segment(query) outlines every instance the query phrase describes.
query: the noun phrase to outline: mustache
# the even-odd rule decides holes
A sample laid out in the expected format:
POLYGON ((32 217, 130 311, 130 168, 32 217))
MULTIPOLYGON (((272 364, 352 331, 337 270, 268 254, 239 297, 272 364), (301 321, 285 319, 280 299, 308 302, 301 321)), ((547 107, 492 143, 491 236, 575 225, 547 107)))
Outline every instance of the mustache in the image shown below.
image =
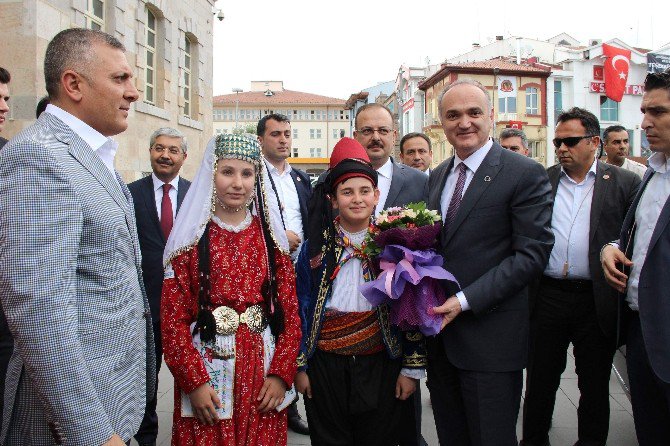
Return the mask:
POLYGON ((373 141, 367 145, 367 148, 384 148, 383 143, 382 145, 381 141, 373 141))
POLYGON ((171 166, 175 164, 171 161, 162 159, 159 158, 156 162, 159 164, 167 166, 171 166))

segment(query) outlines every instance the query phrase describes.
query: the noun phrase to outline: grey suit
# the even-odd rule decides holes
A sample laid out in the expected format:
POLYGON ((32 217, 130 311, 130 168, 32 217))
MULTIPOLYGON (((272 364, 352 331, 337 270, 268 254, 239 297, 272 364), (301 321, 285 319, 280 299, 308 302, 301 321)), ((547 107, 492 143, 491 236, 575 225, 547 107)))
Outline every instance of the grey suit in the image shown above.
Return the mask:
MULTIPOLYGON (((441 252, 445 260, 444 267, 456 276, 471 308, 457 316, 438 336, 428 341, 428 380, 440 444, 485 444, 508 445, 516 444, 515 426, 520 402, 523 369, 527 361, 528 321, 527 284, 544 270, 553 244, 551 229, 551 189, 545 169, 533 160, 504 149, 494 142, 464 193, 460 207, 452 224, 441 233, 441 252)), ((450 158, 438 166, 430 175, 428 207, 439 210, 442 192, 455 159, 450 158)), ((456 294, 458 288, 448 288, 448 295, 456 294)))
POLYGON ((428 177, 420 171, 406 165, 397 163, 392 158, 393 168, 393 172, 391 184, 389 190, 383 209, 398 206, 404 206, 410 203, 424 201, 427 194, 428 177))
POLYGON ((155 360, 149 308, 142 282, 139 246, 131 196, 118 175, 114 176, 85 142, 60 120, 45 112, 37 122, 16 136, 0 153, 0 278, 0 295, 16 347, 8 368, 5 395, 5 409, 1 439, 6 446, 58 444, 94 445, 104 443, 116 432, 127 442, 136 431, 142 419, 146 399, 152 395, 155 360))

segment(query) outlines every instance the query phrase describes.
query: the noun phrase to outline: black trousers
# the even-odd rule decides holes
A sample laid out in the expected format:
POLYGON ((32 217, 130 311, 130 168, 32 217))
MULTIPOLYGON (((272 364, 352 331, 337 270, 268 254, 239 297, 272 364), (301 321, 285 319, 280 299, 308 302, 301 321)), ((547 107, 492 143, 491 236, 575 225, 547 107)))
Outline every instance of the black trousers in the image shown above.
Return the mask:
POLYGON ((162 360, 162 342, 160 326, 160 321, 153 321, 153 330, 155 347, 156 361, 156 386, 153 399, 147 402, 145 409, 145 413, 139 429, 135 437, 136 441, 141 445, 146 444, 152 444, 156 442, 158 433, 158 417, 156 412, 158 395, 157 393, 158 385, 158 375, 160 371, 162 360))
POLYGON ((523 380, 522 370, 507 372, 484 372, 459 369, 450 362, 445 352, 442 339, 438 336, 427 338, 427 350, 428 354, 427 379, 439 442, 441 446, 517 446, 516 425, 519 410, 523 380))
POLYGON ((385 351, 371 355, 351 356, 339 355, 318 350, 308 362, 307 372, 312 390, 312 398, 304 398, 312 446, 392 446, 401 444, 400 435, 404 401, 395 398, 395 387, 401 367, 400 360, 390 359, 385 351))
POLYGON ((542 445, 547 441, 561 376, 566 367, 567 352, 570 342, 574 347, 575 364, 580 394, 578 413, 578 436, 580 445, 606 445, 609 425, 609 381, 617 340, 605 336, 598 324, 591 281, 561 281, 544 277, 541 282, 535 307, 531 315, 530 328, 530 352, 523 415, 523 446, 542 445))
POLYGON ((631 400, 637 438, 640 446, 666 446, 670 444, 670 384, 661 380, 654 372, 650 365, 640 325, 639 315, 636 311, 631 319, 628 334, 626 352, 626 358, 631 394, 631 400))

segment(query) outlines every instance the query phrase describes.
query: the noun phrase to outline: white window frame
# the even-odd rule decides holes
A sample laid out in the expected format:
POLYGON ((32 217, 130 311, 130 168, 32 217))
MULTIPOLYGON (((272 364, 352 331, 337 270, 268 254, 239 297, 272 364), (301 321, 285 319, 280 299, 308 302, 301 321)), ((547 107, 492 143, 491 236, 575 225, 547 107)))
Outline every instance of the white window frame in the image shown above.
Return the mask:
POLYGON ((145 81, 144 102, 151 104, 156 104, 156 56, 157 30, 158 18, 154 12, 147 8, 146 10, 147 14, 146 18, 147 18, 145 38, 146 57, 145 70, 145 81), (153 19, 153 29, 150 25, 152 17, 153 19), (151 45, 151 38, 153 35, 153 45, 151 45))

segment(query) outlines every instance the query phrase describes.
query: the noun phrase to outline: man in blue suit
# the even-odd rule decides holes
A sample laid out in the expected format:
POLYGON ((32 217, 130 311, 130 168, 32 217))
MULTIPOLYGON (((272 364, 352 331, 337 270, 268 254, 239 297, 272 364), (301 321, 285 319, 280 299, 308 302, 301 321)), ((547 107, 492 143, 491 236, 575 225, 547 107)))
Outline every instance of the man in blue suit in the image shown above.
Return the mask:
POLYGON ((670 281, 667 273, 670 262, 670 177, 670 69, 662 73, 652 73, 647 76, 641 108, 643 115, 642 125, 653 153, 648 161, 649 166, 644 176, 639 190, 624 220, 619 241, 605 246, 601 252, 601 260, 607 281, 623 295, 633 314, 629 324, 627 338, 627 362, 633 412, 638 441, 641 446, 670 444, 670 301, 669 297, 670 281), (618 266, 624 266, 620 272, 618 266))
MULTIPOLYGON (((162 260, 164 248, 176 215, 191 183, 180 177, 179 172, 187 156, 187 142, 185 136, 176 129, 167 127, 158 129, 151 135, 149 151, 152 174, 128 185, 133 200, 142 259, 143 279, 151 311, 156 353, 156 389, 158 383, 157 376, 161 366, 162 348, 160 326, 160 306, 163 278, 163 265, 162 260)), ((140 445, 155 445, 158 432, 158 420, 156 411, 157 394, 148 402, 141 426, 135 437, 140 445)))
MULTIPOLYGON (((282 207, 282 213, 292 259, 296 261, 303 240, 308 218, 308 203, 312 193, 311 183, 307 174, 301 170, 293 168, 286 160, 291 156, 292 138, 291 124, 287 116, 276 113, 263 116, 257 125, 257 137, 261 146, 266 168, 270 174, 277 197, 282 207)), ((305 435, 309 435, 309 428, 307 423, 300 415, 297 409, 296 401, 288 407, 287 415, 289 428, 298 433, 305 435)))

